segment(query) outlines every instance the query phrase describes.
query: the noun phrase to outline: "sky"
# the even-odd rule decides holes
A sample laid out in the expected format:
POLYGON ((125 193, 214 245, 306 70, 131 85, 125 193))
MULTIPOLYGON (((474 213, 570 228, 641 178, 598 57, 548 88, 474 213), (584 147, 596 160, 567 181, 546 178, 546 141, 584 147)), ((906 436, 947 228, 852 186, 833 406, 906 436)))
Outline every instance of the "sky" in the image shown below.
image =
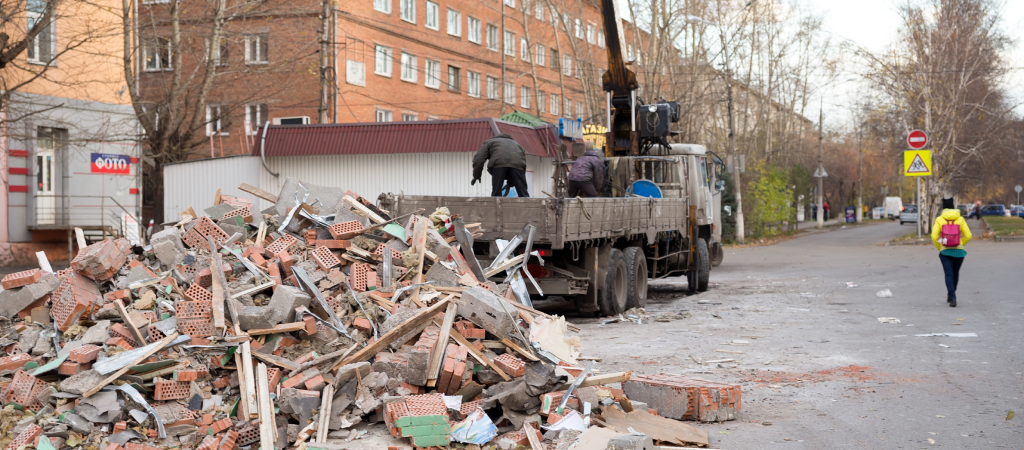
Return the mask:
MULTIPOLYGON (((816 12, 824 16, 825 29, 837 38, 847 39, 873 52, 881 52, 895 39, 902 23, 895 6, 899 0, 807 0, 816 12)), ((1021 68, 1011 71, 1006 87, 1009 94, 1016 103, 1024 102, 1024 0, 1006 0, 1002 10, 1002 27, 1006 34, 1018 42, 1006 55, 1010 67, 1021 68)), ((844 81, 856 75, 842 76, 840 86, 824 98, 825 126, 837 125, 836 121, 849 122, 849 105, 855 97, 856 89, 864 87, 856 82, 844 81)), ((1024 116, 1024 105, 1016 109, 1018 114, 1024 116)), ((850 71, 858 71, 859 67, 848 67, 850 71)), ((813 112, 814 117, 818 112, 816 107, 813 112)))

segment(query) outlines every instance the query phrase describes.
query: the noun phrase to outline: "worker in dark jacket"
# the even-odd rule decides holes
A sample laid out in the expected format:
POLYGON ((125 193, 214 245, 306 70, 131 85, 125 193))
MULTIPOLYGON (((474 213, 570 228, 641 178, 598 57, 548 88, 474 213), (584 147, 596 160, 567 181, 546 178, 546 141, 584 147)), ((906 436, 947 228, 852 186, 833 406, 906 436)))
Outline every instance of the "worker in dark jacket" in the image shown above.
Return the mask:
POLYGON ((503 133, 486 140, 477 151, 473 160, 473 178, 471 185, 481 180, 484 163, 489 160, 488 169, 492 179, 492 189, 491 196, 500 197, 506 195, 513 186, 519 197, 529 197, 525 174, 526 170, 525 150, 508 134, 503 133))
POLYGON ((593 147, 593 143, 587 140, 586 145, 586 149, 583 155, 575 160, 568 175, 568 193, 569 197, 599 197, 604 183, 604 165, 602 160, 593 147))

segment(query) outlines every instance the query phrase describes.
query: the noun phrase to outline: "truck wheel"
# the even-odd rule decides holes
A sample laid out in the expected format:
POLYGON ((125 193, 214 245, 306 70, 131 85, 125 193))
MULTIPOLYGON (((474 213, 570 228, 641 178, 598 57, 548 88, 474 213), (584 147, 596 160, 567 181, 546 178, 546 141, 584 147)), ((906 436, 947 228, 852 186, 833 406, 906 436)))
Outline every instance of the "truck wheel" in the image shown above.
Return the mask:
POLYGON ((598 297, 598 301, 602 316, 614 316, 625 311, 627 302, 627 290, 628 286, 627 267, 621 251, 617 249, 611 249, 608 264, 608 268, 605 277, 604 288, 599 290, 598 297))
POLYGON ((710 270, 710 262, 707 241, 704 239, 697 239, 697 268, 696 273, 697 283, 697 290, 702 293, 708 289, 710 270))
POLYGON ((642 308, 646 307, 647 299, 647 286, 648 276, 646 258, 643 250, 639 247, 628 247, 623 253, 627 270, 628 287, 627 288, 627 309, 636 308, 642 308))
POLYGON ((710 262, 712 267, 717 267, 721 265, 724 259, 724 249, 720 242, 713 242, 710 246, 709 251, 710 249, 711 258, 710 262))

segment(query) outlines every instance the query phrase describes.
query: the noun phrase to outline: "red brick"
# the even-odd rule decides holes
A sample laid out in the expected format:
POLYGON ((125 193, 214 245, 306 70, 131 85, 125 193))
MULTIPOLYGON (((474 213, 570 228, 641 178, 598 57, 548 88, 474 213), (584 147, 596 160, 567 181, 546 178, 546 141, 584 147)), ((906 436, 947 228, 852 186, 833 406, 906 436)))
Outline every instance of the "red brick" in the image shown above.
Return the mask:
POLYGON ((203 372, 196 370, 182 370, 173 372, 173 379, 176 381, 193 381, 198 379, 203 376, 203 372))
POLYGON ((285 277, 291 277, 293 274, 291 269, 296 262, 295 258, 291 254, 287 252, 276 253, 280 260, 281 272, 285 277))
POLYGON ((348 248, 352 245, 350 240, 325 239, 323 240, 315 240, 315 247, 323 247, 334 250, 340 250, 348 248))
POLYGON ((112 443, 108 445, 105 450, 125 450, 123 447, 117 444, 113 443, 112 443))
POLYGON ((15 450, 19 448, 33 443, 37 437, 39 437, 43 432, 42 428, 35 424, 31 424, 6 446, 5 450, 15 450))
POLYGON ((369 320, 363 317, 358 317, 353 321, 352 326, 360 330, 364 331, 367 335, 371 335, 373 330, 372 325, 369 320))
POLYGON ((315 376, 304 380, 304 384, 308 390, 318 390, 322 389, 325 385, 325 381, 322 375, 318 374, 315 376))
POLYGON ((316 230, 313 228, 311 228, 306 230, 303 236, 305 240, 306 246, 313 246, 316 241, 316 230))
POLYGON ((43 274, 40 269, 32 269, 30 270, 7 274, 0 282, 4 289, 13 289, 15 288, 29 285, 39 281, 43 274))
POLYGON ((213 297, 212 292, 199 285, 198 283, 193 283, 184 293, 184 298, 189 301, 212 301, 213 297))
POLYGON ((170 400, 186 398, 189 396, 190 390, 190 386, 189 382, 173 381, 159 380, 154 383, 154 389, 153 398, 156 400, 170 400))
POLYGON ((289 234, 285 234, 266 247, 266 251, 270 254, 275 255, 287 251, 298 242, 297 239, 289 234))
POLYGON ((58 374, 66 376, 70 376, 75 375, 78 371, 82 369, 82 365, 78 363, 70 361, 65 361, 58 366, 58 374))
POLYGON ((308 335, 315 334, 317 332, 316 325, 316 321, 314 317, 306 315, 302 319, 305 324, 305 330, 308 335))
POLYGON ((51 295, 53 304, 51 313, 60 331, 65 331, 71 326, 77 323, 80 317, 99 305, 101 296, 99 289, 93 281, 74 272, 70 272, 63 279, 58 287, 51 295))
POLYGON ((446 391, 449 395, 453 395, 461 388, 464 374, 466 367, 466 363, 463 361, 457 361, 454 366, 449 386, 446 391))
POLYGON ((125 421, 120 421, 116 423, 115 423, 112 434, 115 434, 126 430, 127 428, 127 422, 125 421))
POLYGON ((229 384, 230 383, 229 379, 230 378, 226 376, 217 379, 212 382, 213 386, 218 389, 222 389, 226 388, 229 384))
POLYGON ((287 379, 281 384, 282 388, 291 388, 300 385, 304 380, 304 376, 300 373, 293 377, 287 379))
POLYGON ((297 364, 303 364, 312 360, 317 357, 316 353, 311 351, 311 352, 305 354, 294 360, 293 362, 297 364))
POLYGON ((104 343, 108 346, 117 346, 122 348, 126 350, 130 350, 135 348, 129 344, 124 338, 120 337, 113 337, 104 343))
POLYGON ((525 371, 525 364, 523 361, 509 353, 505 353, 496 357, 493 361, 501 370, 510 376, 515 377, 520 377, 524 375, 525 371))
POLYGON ((131 246, 129 242, 123 238, 108 239, 81 249, 70 265, 75 271, 95 280, 102 281, 110 279, 127 261, 131 246))
POLYGON ((637 375, 623 383, 623 390, 631 399, 644 402, 658 411, 661 416, 679 420, 695 420, 707 422, 716 422, 735 419, 742 407, 740 386, 714 382, 698 378, 692 378, 679 375, 662 373, 657 375, 637 375))
POLYGON ((0 358, 0 371, 3 371, 19 369, 32 360, 31 356, 26 353, 19 353, 0 358))
POLYGON ((436 386, 439 392, 447 392, 447 388, 451 383, 456 362, 453 358, 446 358, 443 365, 441 376, 436 386))
POLYGON ((255 262, 257 266, 265 268, 267 266, 267 262, 265 258, 260 254, 256 253, 252 253, 250 256, 253 261, 255 262))
POLYGON ((128 289, 121 289, 123 290, 112 291, 106 294, 103 298, 108 302, 112 302, 119 299, 131 299, 131 291, 128 289))
MULTIPOLYGON (((385 247, 388 247, 385 243, 380 243, 373 253, 380 256, 383 256, 385 247)), ((389 247, 392 254, 393 261, 400 261, 402 257, 401 256, 401 252, 393 248, 389 247)))
POLYGON ((363 226, 361 222, 357 220, 342 222, 331 225, 328 230, 332 236, 337 240, 351 239, 353 236, 352 234, 363 230, 363 226))
POLYGON ((484 339, 486 336, 486 330, 478 328, 473 329, 467 329, 461 332, 462 336, 468 339, 484 339))
POLYGON ((269 387, 273 389, 280 382, 282 375, 281 369, 277 368, 268 368, 268 383, 269 387))
POLYGON ((233 430, 229 430, 224 436, 217 450, 231 450, 236 447, 236 443, 239 437, 238 431, 233 430))
POLYGON ((219 433, 232 427, 233 426, 230 418, 223 418, 212 423, 211 426, 215 433, 219 433))
POLYGON ((187 233, 183 236, 182 241, 191 248, 201 248, 210 251, 208 237, 212 237, 216 244, 221 244, 230 237, 206 215, 194 220, 192 226, 187 233))
POLYGON ((355 263, 351 265, 350 274, 350 286, 355 290, 361 292, 366 291, 368 284, 367 274, 371 271, 370 265, 363 263, 355 263))
POLYGON ((312 256, 322 271, 328 271, 333 267, 340 265, 341 263, 340 259, 327 247, 318 247, 312 251, 312 256))
POLYGON ((200 445, 196 447, 196 450, 217 450, 220 439, 220 436, 205 436, 200 445))
POLYGON ((129 329, 121 323, 115 323, 111 326, 110 333, 111 337, 118 337, 122 338, 133 347, 139 347, 140 343, 136 341, 136 340, 129 329))

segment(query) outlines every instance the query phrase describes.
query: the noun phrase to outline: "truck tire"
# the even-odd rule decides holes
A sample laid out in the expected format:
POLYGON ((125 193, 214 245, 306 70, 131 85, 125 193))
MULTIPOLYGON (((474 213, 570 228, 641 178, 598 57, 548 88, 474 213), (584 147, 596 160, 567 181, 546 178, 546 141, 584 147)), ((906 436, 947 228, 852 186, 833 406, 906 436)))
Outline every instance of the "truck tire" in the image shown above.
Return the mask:
POLYGON ((724 259, 724 249, 720 242, 712 242, 709 249, 711 256, 710 262, 712 267, 717 267, 721 265, 724 259))
POLYGON ((620 314, 625 311, 627 302, 627 290, 628 286, 627 267, 621 251, 617 249, 611 249, 607 269, 605 276, 604 288, 598 290, 598 302, 602 316, 614 316, 620 314))
POLYGON ((644 252, 640 247, 629 247, 623 251, 627 272, 628 285, 627 290, 627 309, 636 308, 642 308, 646 307, 647 299, 647 287, 648 275, 646 259, 644 252))
POLYGON ((697 277, 697 291, 702 292, 707 291, 709 282, 710 268, 710 261, 707 242, 705 239, 697 239, 697 269, 696 273, 697 277))

